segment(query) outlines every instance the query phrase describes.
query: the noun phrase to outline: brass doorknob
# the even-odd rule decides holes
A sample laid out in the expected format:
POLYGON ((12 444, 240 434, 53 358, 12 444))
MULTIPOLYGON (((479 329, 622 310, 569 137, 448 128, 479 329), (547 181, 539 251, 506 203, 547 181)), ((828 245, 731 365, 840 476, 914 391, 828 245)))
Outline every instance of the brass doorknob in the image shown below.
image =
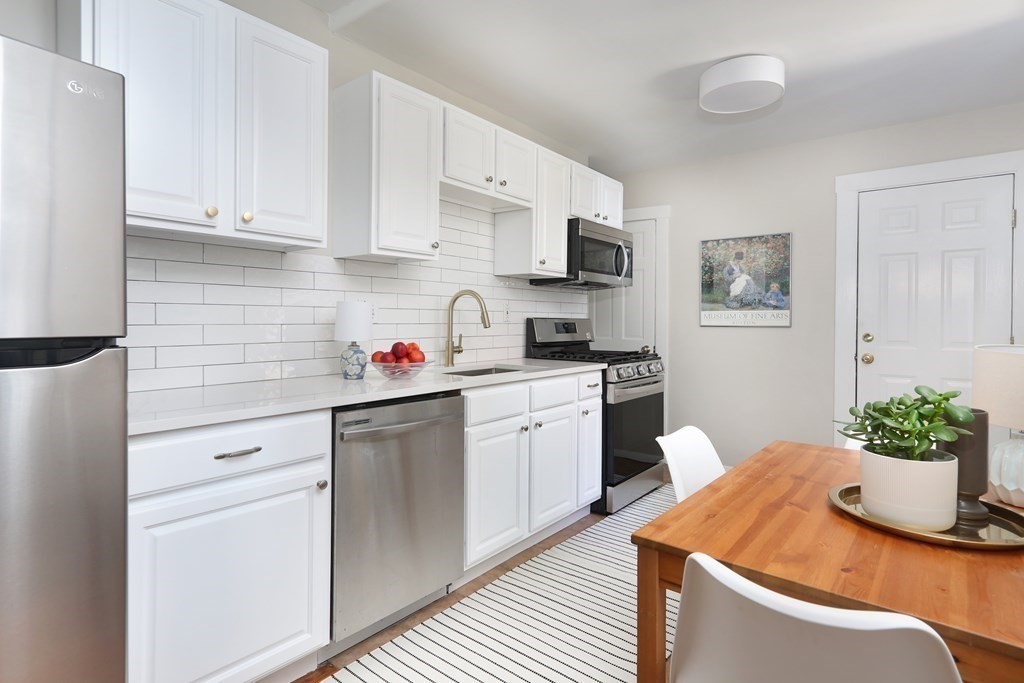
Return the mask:
POLYGON ((865 364, 872 364, 875 359, 873 355, 869 353, 866 353, 861 356, 861 361, 865 364))
POLYGON ((208 206, 205 212, 209 218, 215 218, 219 213, 219 209, 215 206, 208 206))
POLYGON ((254 218, 254 216, 252 212, 248 212, 243 213, 242 216, 242 220, 247 223, 251 222, 254 218))

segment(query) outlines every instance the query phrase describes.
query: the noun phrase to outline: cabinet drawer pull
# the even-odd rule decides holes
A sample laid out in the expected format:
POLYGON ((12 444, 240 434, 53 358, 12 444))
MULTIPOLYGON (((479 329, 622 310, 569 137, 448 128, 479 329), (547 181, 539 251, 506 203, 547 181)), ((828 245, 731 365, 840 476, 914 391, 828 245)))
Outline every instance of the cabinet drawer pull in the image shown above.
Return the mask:
POLYGON ((436 250, 437 248, 438 250, 440 246, 439 242, 436 241, 432 243, 431 247, 436 250))
POLYGON ((205 212, 209 218, 214 218, 219 215, 219 209, 215 206, 208 206, 205 212))
POLYGON ((218 453, 212 457, 216 460, 219 460, 240 457, 253 454, 262 451, 262 446, 256 446, 250 448, 229 452, 218 453))
POLYGON ((528 425, 524 425, 519 429, 523 432, 527 432, 529 431, 529 427, 528 425))
POLYGON ((499 184, 503 187, 507 186, 507 181, 505 180, 501 180, 499 184))
POLYGON ((602 216, 602 220, 608 220, 608 216, 607 215, 603 215, 605 216, 602 216))
POLYGON ((599 213, 595 213, 594 216, 596 218, 600 218, 601 214, 599 213))
POLYGON ((543 422, 541 421, 539 421, 535 423, 535 428, 539 429, 540 428, 543 426, 543 422))
POLYGON ((588 416, 590 413, 589 409, 585 409, 582 411, 582 415, 584 416, 588 416))
POLYGON ((317 488, 321 490, 324 490, 328 488, 328 484, 327 480, 319 480, 316 484, 317 488))
POLYGON ((252 222, 254 219, 254 214, 248 211, 243 213, 241 218, 243 222, 248 223, 252 222))
POLYGON ((488 175, 487 177, 486 175, 485 181, 489 183, 493 181, 493 176, 488 175))
POLYGON ((600 383, 595 383, 591 384, 587 384, 587 388, 596 388, 600 386, 600 383))
POLYGON ((541 265, 545 265, 546 263, 546 259, 540 259, 539 264, 541 265))

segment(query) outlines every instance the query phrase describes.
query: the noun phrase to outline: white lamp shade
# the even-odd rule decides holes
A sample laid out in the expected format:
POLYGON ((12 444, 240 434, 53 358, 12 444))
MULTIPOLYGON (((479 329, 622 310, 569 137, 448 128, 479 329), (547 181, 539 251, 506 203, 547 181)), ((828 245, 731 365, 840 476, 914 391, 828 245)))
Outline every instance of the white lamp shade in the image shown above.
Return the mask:
POLYGON ((699 100, 701 108, 712 113, 740 113, 755 110, 769 105, 781 98, 785 90, 785 65, 779 58, 765 55, 747 55, 726 60, 711 67, 701 75, 699 89, 699 100))
POLYGON ((334 340, 348 342, 368 340, 372 339, 372 314, 370 304, 365 302, 337 302, 334 340))
POLYGON ((981 345, 975 347, 973 358, 972 406, 989 412, 989 424, 1012 428, 1024 428, 1024 345, 981 345))

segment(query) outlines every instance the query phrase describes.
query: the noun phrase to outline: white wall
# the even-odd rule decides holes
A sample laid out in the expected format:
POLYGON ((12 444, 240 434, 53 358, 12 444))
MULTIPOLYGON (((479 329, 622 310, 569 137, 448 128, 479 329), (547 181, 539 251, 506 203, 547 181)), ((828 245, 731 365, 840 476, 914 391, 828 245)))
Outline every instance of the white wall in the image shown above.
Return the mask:
POLYGON ((50 50, 55 49, 56 35, 56 0, 1 0, 0 5, 0 34, 50 50))
POLYGON ((835 176, 1024 148, 1024 103, 816 140, 624 176, 627 208, 671 204, 672 215, 670 295, 672 341, 667 354, 671 362, 669 429, 693 423, 707 432, 727 464, 736 464, 774 439, 832 444, 835 232, 835 176), (792 328, 700 328, 699 323, 699 240, 777 232, 793 232, 792 288, 793 294, 792 328))

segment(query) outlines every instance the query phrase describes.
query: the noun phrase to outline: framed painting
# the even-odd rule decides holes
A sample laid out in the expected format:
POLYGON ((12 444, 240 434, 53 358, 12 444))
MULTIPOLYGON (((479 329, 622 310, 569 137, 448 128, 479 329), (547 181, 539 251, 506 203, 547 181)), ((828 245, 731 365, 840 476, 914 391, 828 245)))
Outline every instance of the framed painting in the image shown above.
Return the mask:
POLYGON ((754 236, 702 241, 700 245, 701 283, 700 326, 757 327, 791 327, 791 232, 754 236))

